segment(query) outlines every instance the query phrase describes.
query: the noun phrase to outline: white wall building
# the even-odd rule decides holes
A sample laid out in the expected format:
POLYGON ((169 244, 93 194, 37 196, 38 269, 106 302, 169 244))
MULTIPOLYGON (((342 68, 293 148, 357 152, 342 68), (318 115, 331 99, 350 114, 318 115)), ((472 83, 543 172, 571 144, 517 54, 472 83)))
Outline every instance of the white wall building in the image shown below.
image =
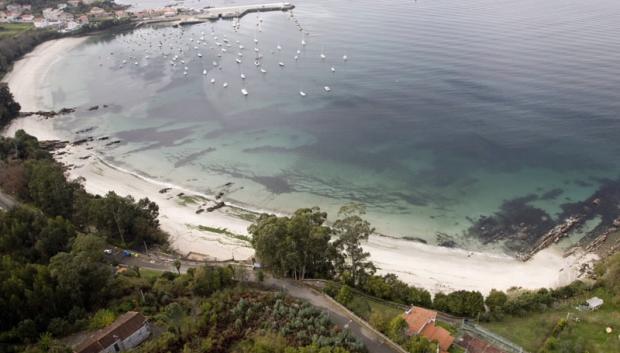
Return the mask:
POLYGON ((75 353, 112 353, 121 352, 135 347, 148 338, 151 332, 147 319, 141 313, 131 311, 122 315, 113 323, 107 327, 96 332, 73 349, 75 353))

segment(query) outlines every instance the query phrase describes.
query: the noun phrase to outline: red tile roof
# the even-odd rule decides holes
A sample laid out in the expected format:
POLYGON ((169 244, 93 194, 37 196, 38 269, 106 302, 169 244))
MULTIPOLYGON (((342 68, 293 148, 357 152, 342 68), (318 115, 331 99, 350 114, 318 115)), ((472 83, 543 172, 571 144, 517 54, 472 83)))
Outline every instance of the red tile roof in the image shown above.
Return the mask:
POLYGON ((419 334, 426 325, 435 321, 436 319, 437 313, 434 311, 419 307, 414 306, 410 310, 405 313, 405 319, 408 324, 409 328, 408 335, 419 334))
POLYGON ((442 353, 447 351, 454 341, 454 337, 451 336, 450 332, 443 328, 435 325, 437 315, 436 311, 414 306, 410 310, 406 312, 404 316, 409 328, 407 333, 409 336, 414 335, 421 335, 429 340, 437 342, 442 353))
POLYGON ((447 351, 454 341, 454 337, 451 336, 450 332, 445 329, 441 327, 437 326, 433 323, 425 326, 421 333, 421 335, 432 341, 437 341, 441 351, 447 351))
POLYGON ((77 346, 73 351, 77 353, 97 353, 111 345, 118 340, 124 340, 144 326, 147 320, 143 315, 137 312, 131 311, 120 316, 110 325, 102 329, 97 331, 77 346))

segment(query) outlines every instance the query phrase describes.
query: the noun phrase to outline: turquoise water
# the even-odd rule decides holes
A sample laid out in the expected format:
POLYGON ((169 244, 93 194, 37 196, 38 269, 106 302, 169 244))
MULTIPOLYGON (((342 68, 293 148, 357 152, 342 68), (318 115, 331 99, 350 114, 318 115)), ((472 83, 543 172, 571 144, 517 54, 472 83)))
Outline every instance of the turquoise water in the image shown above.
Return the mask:
POLYGON ((77 139, 76 131, 95 126, 89 134, 122 140, 120 145, 95 144, 95 149, 113 162, 156 178, 213 194, 226 189, 225 199, 263 209, 290 211, 302 206, 319 205, 333 214, 344 202, 357 201, 368 205, 368 216, 380 233, 421 238, 435 243, 438 233, 461 237, 478 217, 496 212, 504 201, 531 194, 552 195, 530 202, 556 216, 564 203, 588 198, 606 178, 619 177, 620 117, 620 2, 613 0, 574 1, 558 0, 538 1, 446 0, 422 1, 318 0, 298 2, 293 14, 280 12, 252 14, 240 19, 240 29, 234 32, 231 20, 179 28, 142 28, 129 32, 93 38, 52 65, 47 78, 54 108, 78 106, 76 115, 56 119, 57 127, 77 139), (262 74, 254 64, 255 37, 267 74, 262 74), (226 38, 231 45, 224 54, 216 44, 226 38), (96 104, 109 106, 90 113, 86 108, 96 104), (250 93, 246 98, 240 93, 243 87, 250 93), (240 51, 241 65, 234 61, 240 51), (169 63, 178 54, 175 67, 169 63))

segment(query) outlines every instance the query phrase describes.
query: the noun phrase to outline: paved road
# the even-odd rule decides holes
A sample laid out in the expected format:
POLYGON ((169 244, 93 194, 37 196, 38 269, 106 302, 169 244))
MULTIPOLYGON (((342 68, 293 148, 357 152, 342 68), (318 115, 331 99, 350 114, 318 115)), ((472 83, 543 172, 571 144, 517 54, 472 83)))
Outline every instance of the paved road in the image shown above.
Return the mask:
MULTIPOLYGON (((364 343, 370 353, 399 353, 388 345, 384 344, 382 338, 374 332, 359 324, 351 317, 349 313, 325 298, 322 294, 315 290, 298 282, 287 279, 283 279, 267 278, 263 283, 265 286, 284 291, 292 297, 306 301, 328 314, 331 320, 339 327, 349 329, 353 335, 364 343)), ((176 271, 172 263, 173 259, 169 257, 167 259, 164 255, 152 256, 148 256, 141 254, 137 257, 123 257, 120 253, 118 249, 115 249, 114 258, 120 263, 130 266, 138 266, 142 268, 160 271, 176 271)), ((181 272, 184 273, 187 269, 202 266, 202 263, 187 261, 182 261, 181 272)), ((256 281, 253 271, 248 271, 247 281, 256 281)))
POLYGON ((15 206, 16 203, 13 198, 5 194, 1 191, 0 192, 0 209, 9 209, 15 206))

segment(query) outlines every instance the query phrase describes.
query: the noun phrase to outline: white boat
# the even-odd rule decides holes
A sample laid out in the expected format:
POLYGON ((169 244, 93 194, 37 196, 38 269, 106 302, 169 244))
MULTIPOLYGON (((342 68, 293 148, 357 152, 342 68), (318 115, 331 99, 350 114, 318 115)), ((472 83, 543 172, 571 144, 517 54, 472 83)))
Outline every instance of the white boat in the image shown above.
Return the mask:
POLYGON ((240 74, 241 79, 245 80, 246 79, 246 75, 242 73, 241 76, 240 74))
POLYGON ((216 80, 213 78, 211 78, 210 82, 213 84, 215 84, 216 80))
POLYGON ((303 97, 305 97, 307 94, 303 91, 299 91, 299 94, 303 97))
POLYGON ((281 49, 282 51, 282 47, 278 44, 276 48, 276 49, 280 51, 281 49))
POLYGON ((186 65, 184 68, 185 71, 188 71, 188 67, 186 65))
POLYGON ((241 62, 242 61, 238 58, 234 61, 236 61, 236 63, 240 64, 241 62))
POLYGON ((294 57, 295 62, 296 61, 300 58, 296 55, 294 57))
POLYGON ((224 88, 228 87, 228 83, 226 82, 225 81, 222 85, 223 89, 224 88))
POLYGON ((277 64, 281 67, 284 67, 286 65, 282 62, 280 62, 277 64))
POLYGON ((327 92, 330 92, 331 90, 332 89, 328 86, 324 86, 324 90, 327 92))
POLYGON ((242 90, 241 88, 241 93, 245 96, 249 95, 248 94, 248 92, 244 87, 242 90))
POLYGON ((332 71, 330 72, 334 72, 337 70, 333 67, 332 66, 330 70, 332 71))
POLYGON ((203 75, 207 75, 207 71, 205 68, 202 73, 203 75))
POLYGON ((244 50, 244 46, 243 45, 239 45, 239 49, 242 50, 244 50))
POLYGON ((202 54, 200 53, 199 53, 196 55, 200 58, 202 58, 202 54))
POLYGON ((188 75, 187 71, 184 71, 183 75, 184 74, 186 77, 188 75))
POLYGON ((267 70, 266 70, 262 68, 261 67, 260 72, 264 74, 267 73, 267 70))
POLYGON ((213 61, 212 64, 214 66, 218 66, 218 63, 215 61, 213 61))
POLYGON ((303 46, 307 45, 306 44, 306 41, 302 39, 301 44, 303 46))
POLYGON ((321 53, 320 56, 320 57, 323 61, 326 57, 324 53, 321 53))
POLYGON ((258 43, 258 39, 255 38, 254 41, 254 43, 258 43))
POLYGON ((343 55, 342 59, 344 60, 342 61, 347 61, 348 60, 348 56, 347 55, 343 55))
POLYGON ((296 52, 298 55, 302 53, 300 52, 302 51, 298 50, 296 52))
POLYGON ((255 52, 259 52, 259 48, 256 48, 255 46, 254 50, 255 52))

